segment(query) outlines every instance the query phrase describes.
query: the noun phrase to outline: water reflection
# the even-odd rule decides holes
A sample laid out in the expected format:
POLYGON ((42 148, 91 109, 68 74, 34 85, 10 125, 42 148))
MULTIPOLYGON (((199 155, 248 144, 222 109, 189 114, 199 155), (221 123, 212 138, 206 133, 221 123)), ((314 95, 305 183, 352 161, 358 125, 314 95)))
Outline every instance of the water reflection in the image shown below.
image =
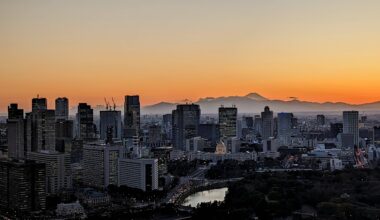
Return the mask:
POLYGON ((199 192, 189 196, 189 197, 186 198, 183 204, 184 206, 188 206, 195 207, 199 204, 204 203, 218 201, 224 201, 226 193, 227 193, 228 189, 227 187, 223 188, 204 191, 199 192))

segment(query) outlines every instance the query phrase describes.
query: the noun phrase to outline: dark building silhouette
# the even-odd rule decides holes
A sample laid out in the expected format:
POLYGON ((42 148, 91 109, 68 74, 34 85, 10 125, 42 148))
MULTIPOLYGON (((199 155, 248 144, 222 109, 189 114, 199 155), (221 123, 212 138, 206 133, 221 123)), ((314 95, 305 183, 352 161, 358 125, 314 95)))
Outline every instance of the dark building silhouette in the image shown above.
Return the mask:
POLYGON ((94 117, 93 110, 89 104, 85 103, 79 103, 78 108, 77 117, 76 115, 77 121, 77 137, 84 140, 91 140, 96 138, 96 127, 94 123, 94 117))
POLYGON ((373 139, 375 144, 380 144, 380 126, 375 126, 373 130, 373 139))
POLYGON ((138 94, 133 96, 125 96, 124 111, 124 136, 129 138, 135 136, 139 136, 140 128, 140 102, 138 94))
POLYGON ((32 110, 33 112, 41 110, 47 110, 47 99, 45 98, 39 98, 39 96, 36 97, 38 98, 33 98, 32 101, 32 110))
POLYGON ((69 114, 69 102, 67 98, 65 97, 61 97, 63 98, 57 98, 55 101, 55 110, 56 120, 68 120, 69 114))
POLYGON ((25 130, 24 113, 23 109, 18 109, 18 105, 16 104, 11 104, 8 108, 7 132, 8 152, 8 156, 13 159, 24 159, 26 155, 25 140, 25 130))
POLYGON ((200 136, 208 140, 212 146, 216 146, 220 139, 219 126, 219 124, 213 124, 209 123, 211 124, 200 124, 198 130, 198 136, 200 136))
POLYGON ((56 142, 55 137, 55 110, 40 110, 36 110, 26 114, 26 145, 27 151, 32 151, 49 150, 54 151, 56 142))
POLYGON ((331 123, 330 126, 330 137, 335 138, 336 138, 339 133, 343 133, 343 123, 331 123))
POLYGON ((274 131, 275 129, 273 115, 273 111, 270 111, 270 109, 267 105, 264 110, 265 111, 261 113, 262 125, 261 127, 262 131, 262 139, 265 140, 269 138, 274 136, 274 131))
POLYGON ((321 126, 325 125, 326 121, 325 116, 323 115, 317 115, 317 125, 321 126))
POLYGON ((192 138, 198 136, 198 129, 200 121, 200 109, 199 105, 191 104, 186 104, 182 105, 177 105, 177 109, 172 111, 172 130, 173 146, 178 149, 185 149, 186 139, 192 138))
POLYGON ((10 211, 8 210, 29 214, 28 212, 35 211, 44 210, 46 205, 45 169, 45 164, 37 163, 31 161, 21 162, 0 160, 0 209, 10 211))
POLYGON ((236 137, 237 135, 237 108, 235 107, 220 107, 219 110, 219 133, 221 137, 236 137))
POLYGON ((71 151, 72 141, 74 137, 73 134, 74 129, 74 125, 72 120, 57 120, 56 123, 56 150, 63 153, 64 152, 69 152, 71 151))

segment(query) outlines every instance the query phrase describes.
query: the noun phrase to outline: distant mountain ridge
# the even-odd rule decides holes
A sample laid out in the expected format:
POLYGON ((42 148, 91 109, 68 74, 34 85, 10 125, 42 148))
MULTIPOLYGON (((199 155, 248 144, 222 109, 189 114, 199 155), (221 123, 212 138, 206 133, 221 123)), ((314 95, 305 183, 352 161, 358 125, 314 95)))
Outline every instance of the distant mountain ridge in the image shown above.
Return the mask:
MULTIPOLYGON (((265 106, 269 106, 274 112, 317 112, 340 111, 350 110, 365 111, 380 111, 380 101, 371 103, 361 104, 350 104, 342 102, 326 102, 322 103, 306 101, 302 101, 297 99, 293 99, 288 101, 282 100, 271 100, 257 93, 253 92, 243 96, 212 97, 201 98, 193 104, 200 105, 202 113, 209 114, 213 114, 217 113, 220 106, 231 106, 235 105, 238 109, 238 113, 257 113, 262 112, 265 106)), ((143 107, 141 112, 144 114, 164 114, 171 113, 176 107, 177 103, 161 102, 156 104, 143 107)))

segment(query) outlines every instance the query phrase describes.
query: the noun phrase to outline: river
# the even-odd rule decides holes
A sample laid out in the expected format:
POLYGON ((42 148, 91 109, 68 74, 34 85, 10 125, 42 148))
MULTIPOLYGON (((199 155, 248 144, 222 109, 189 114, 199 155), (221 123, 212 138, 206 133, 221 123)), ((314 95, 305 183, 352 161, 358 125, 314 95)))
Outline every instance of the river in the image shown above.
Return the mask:
POLYGON ((198 192, 187 197, 184 201, 183 205, 186 206, 196 207, 198 204, 210 202, 219 201, 224 201, 226 193, 227 193, 228 189, 226 186, 225 188, 215 189, 198 192))

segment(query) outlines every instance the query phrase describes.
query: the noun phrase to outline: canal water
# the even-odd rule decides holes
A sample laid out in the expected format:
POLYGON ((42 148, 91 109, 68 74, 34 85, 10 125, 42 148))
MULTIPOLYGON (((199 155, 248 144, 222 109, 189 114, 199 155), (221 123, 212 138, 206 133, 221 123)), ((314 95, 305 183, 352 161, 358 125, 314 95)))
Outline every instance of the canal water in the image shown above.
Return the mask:
POLYGON ((198 204, 210 202, 219 201, 224 201, 228 189, 226 186, 225 188, 215 189, 198 192, 187 197, 184 201, 183 205, 186 206, 197 207, 198 204))

